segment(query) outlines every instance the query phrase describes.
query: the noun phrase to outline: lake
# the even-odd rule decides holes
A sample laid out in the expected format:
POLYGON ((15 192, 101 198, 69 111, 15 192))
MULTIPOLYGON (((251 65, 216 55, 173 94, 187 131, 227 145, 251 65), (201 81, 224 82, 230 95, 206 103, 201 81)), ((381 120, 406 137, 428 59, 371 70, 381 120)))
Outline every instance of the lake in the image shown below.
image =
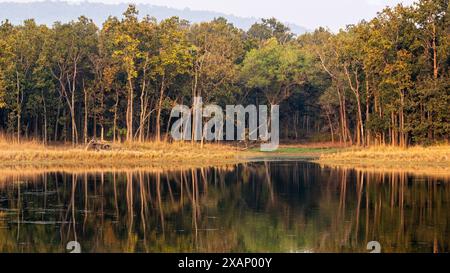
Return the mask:
POLYGON ((382 252, 450 252, 450 186, 448 177, 437 177, 396 172, 371 172, 359 170, 323 167, 314 163, 298 161, 265 161, 222 167, 170 170, 122 170, 103 172, 16 172, 0 175, 0 252, 68 252, 65 247, 70 240, 80 242, 82 252, 367 252, 368 241, 379 241, 382 252))

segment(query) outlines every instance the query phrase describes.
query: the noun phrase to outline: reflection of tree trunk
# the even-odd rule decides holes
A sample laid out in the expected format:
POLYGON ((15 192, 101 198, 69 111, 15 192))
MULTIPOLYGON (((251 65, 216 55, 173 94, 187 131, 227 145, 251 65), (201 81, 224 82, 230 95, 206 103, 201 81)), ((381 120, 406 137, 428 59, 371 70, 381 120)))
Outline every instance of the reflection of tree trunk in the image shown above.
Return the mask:
POLYGON ((153 207, 154 205, 154 201, 152 197, 151 185, 154 185, 154 183, 151 183, 151 179, 150 174, 146 174, 147 178, 146 181, 147 181, 146 185, 147 183, 148 194, 147 194, 149 202, 150 207, 153 207))
POLYGON ((203 182, 204 190, 205 193, 207 193, 208 189, 208 185, 207 176, 205 168, 201 168, 200 170, 203 182))
POLYGON ((377 198, 374 203, 375 210, 374 211, 374 220, 373 229, 373 233, 376 233, 378 229, 379 226, 380 228, 380 224, 382 215, 382 197, 380 192, 379 189, 376 193, 377 198))
POLYGON ((116 177, 116 173, 114 173, 113 176, 113 183, 114 195, 114 199, 116 214, 116 218, 118 221, 119 217, 119 211, 118 207, 117 192, 116 177))
POLYGON ((264 161, 265 170, 266 180, 267 183, 269 188, 270 196, 270 200, 273 205, 274 202, 274 194, 273 187, 272 183, 271 178, 269 167, 270 167, 268 162, 266 161, 264 161))
POLYGON ((189 188, 187 176, 183 170, 182 174, 183 172, 183 179, 182 181, 184 182, 186 190, 187 195, 189 200, 192 202, 192 198, 193 198, 190 191, 190 188, 189 188))
POLYGON ((86 222, 87 222, 88 210, 88 175, 85 171, 84 176, 84 204, 85 202, 84 211, 84 215, 83 228, 83 232, 85 232, 86 222))
POLYGON ((160 216, 161 227, 163 235, 165 234, 165 230, 164 215, 162 204, 161 193, 161 175, 159 172, 157 175, 157 186, 156 184, 158 206, 159 210, 160 216))
POLYGON ((345 211, 346 193, 347 174, 347 170, 345 169, 343 169, 341 173, 340 188, 340 195, 339 208, 338 219, 345 219, 345 211))
POLYGON ((369 215, 370 217, 369 203, 370 189, 369 185, 370 181, 369 176, 368 174, 366 185, 366 191, 365 195, 366 203, 365 209, 366 213, 365 234, 365 240, 366 242, 370 241, 369 238, 369 215))
POLYGON ((194 173, 194 170, 191 170, 191 175, 192 195, 192 218, 195 234, 195 238, 194 240, 196 245, 197 245, 198 237, 198 231, 197 214, 198 216, 197 207, 196 188, 196 177, 194 173))
POLYGON ((19 241, 20 237, 20 228, 22 211, 22 207, 21 192, 21 186, 19 183, 17 186, 17 230, 16 241, 19 241))
POLYGON ((166 181, 169 193, 170 199, 173 206, 175 203, 175 202, 172 189, 168 175, 167 173, 166 176, 166 181))
MULTIPOLYGON (((439 253, 439 245, 438 240, 435 236, 434 238, 433 243, 433 252, 434 254, 439 253)), ((436 235, 437 234, 433 235, 436 236, 436 235)))
POLYGON ((104 219, 105 215, 104 210, 104 204, 105 200, 104 195, 104 177, 105 173, 102 171, 100 175, 101 177, 101 190, 100 188, 101 194, 101 224, 103 227, 104 223, 104 219))
POLYGON ((399 182, 400 186, 399 193, 399 198, 400 218, 400 223, 398 233, 398 242, 401 242, 403 238, 404 232, 404 192, 405 180, 406 174, 402 173, 398 175, 400 181, 399 182))
POLYGON ((76 224, 75 209, 75 195, 77 180, 77 176, 74 174, 72 174, 72 184, 71 203, 72 221, 74 237, 75 242, 76 240, 77 242, 76 224))
POLYGON ((47 190, 48 176, 47 174, 43 174, 44 188, 44 210, 46 210, 47 206, 47 190))
POLYGON ((128 213, 128 221, 129 219, 128 225, 128 229, 129 235, 131 235, 134 221, 133 193, 133 176, 132 172, 127 172, 126 175, 127 180, 126 184, 127 184, 126 194, 128 213))
POLYGON ((146 208, 147 201, 146 199, 145 192, 144 175, 142 171, 139 171, 139 182, 140 196, 140 200, 141 212, 140 210, 141 219, 143 230, 144 238, 145 236, 146 232, 146 220, 145 222, 146 208))
POLYGON ((356 217, 355 236, 356 240, 358 239, 359 223, 360 211, 362 195, 362 191, 364 186, 364 172, 361 171, 360 174, 357 174, 357 200, 356 217))
POLYGON ((184 194, 183 190, 184 182, 183 176, 184 178, 184 172, 185 171, 181 170, 180 175, 180 202, 183 206, 184 202, 184 194))

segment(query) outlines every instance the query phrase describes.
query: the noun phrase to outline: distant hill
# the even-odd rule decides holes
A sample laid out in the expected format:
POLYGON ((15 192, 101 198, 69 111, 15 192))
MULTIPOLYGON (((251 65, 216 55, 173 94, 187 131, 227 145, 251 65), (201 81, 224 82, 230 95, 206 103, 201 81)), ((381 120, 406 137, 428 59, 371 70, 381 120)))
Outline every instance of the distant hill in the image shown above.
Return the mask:
MULTIPOLYGON (((32 2, 26 3, 4 2, 0 3, 0 21, 8 20, 14 24, 20 24, 23 20, 33 18, 40 24, 52 25, 55 21, 66 22, 77 19, 79 16, 83 15, 94 20, 95 23, 100 26, 110 15, 120 17, 126 9, 128 4, 111 4, 84 2, 78 3, 71 3, 60 1, 46 1, 42 2, 32 2)), ((222 13, 210 11, 204 11, 185 9, 178 9, 147 4, 137 4, 140 16, 150 15, 160 20, 173 16, 177 16, 194 23, 198 22, 209 21, 218 17, 223 17, 236 26, 247 31, 251 25, 259 20, 259 18, 249 17, 239 17, 222 13)), ((286 23, 290 27, 292 32, 296 34, 302 34, 308 30, 303 27, 294 24, 286 23)))

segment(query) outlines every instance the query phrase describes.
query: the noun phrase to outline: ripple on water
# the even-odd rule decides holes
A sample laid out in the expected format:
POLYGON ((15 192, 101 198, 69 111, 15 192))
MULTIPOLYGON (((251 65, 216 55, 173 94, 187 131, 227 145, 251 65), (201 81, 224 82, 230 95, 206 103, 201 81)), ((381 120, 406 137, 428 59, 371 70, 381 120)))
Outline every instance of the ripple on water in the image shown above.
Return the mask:
POLYGON ((40 225, 49 225, 64 224, 68 224, 71 222, 67 221, 11 221, 8 223, 15 224, 23 224, 40 225))
POLYGON ((22 193, 25 195, 34 195, 38 196, 45 195, 52 195, 58 193, 55 191, 30 191, 22 193))

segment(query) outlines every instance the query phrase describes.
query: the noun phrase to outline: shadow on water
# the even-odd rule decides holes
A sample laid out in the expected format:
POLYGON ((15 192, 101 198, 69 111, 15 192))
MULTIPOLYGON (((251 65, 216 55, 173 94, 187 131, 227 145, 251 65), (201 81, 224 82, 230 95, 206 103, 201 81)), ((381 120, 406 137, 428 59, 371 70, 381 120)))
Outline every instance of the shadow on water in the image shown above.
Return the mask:
POLYGON ((254 162, 226 168, 206 168, 151 172, 135 170, 131 171, 83 173, 51 172, 28 175, 24 173, 2 176, 0 186, 0 252, 65 252, 66 243, 73 240, 80 242, 83 252, 365 252, 368 241, 380 241, 383 252, 450 252, 450 179, 425 176, 415 176, 401 172, 379 173, 348 169, 322 167, 313 163, 289 161, 285 162, 254 162))

